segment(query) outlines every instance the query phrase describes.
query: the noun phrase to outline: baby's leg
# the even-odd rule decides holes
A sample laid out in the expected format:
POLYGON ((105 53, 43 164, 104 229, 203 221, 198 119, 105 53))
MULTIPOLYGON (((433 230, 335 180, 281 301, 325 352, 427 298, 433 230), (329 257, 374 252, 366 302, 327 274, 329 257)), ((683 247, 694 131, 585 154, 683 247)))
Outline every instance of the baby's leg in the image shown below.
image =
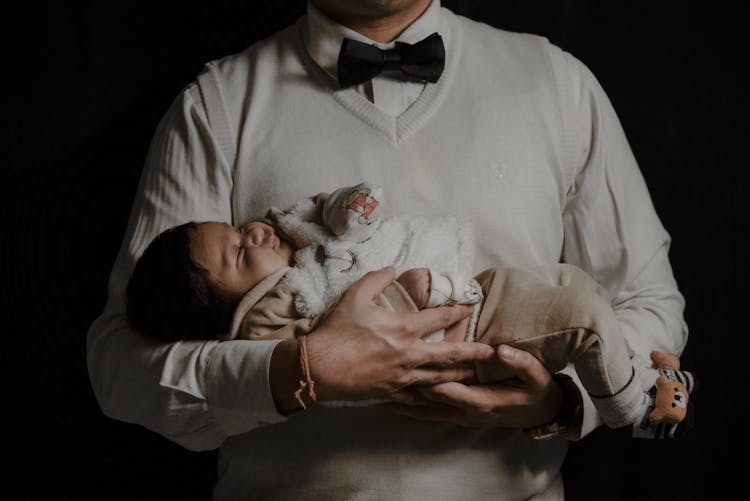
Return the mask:
MULTIPOLYGON (((583 271, 570 265, 555 265, 526 270, 516 269, 488 270, 477 277, 485 292, 486 297, 477 327, 477 340, 493 345, 507 343, 532 353, 552 372, 557 372, 572 361, 579 377, 607 425, 614 428, 636 423, 650 412, 648 392, 660 374, 654 369, 633 367, 630 350, 622 334, 605 290, 583 271)), ((502 366, 496 363, 477 366, 479 381, 486 382, 504 378, 502 366)))
MULTIPOLYGON (((533 353, 551 372, 559 371, 571 361, 581 368, 579 376, 589 392, 595 395, 610 395, 625 387, 633 375, 629 349, 620 331, 605 290, 584 272, 570 265, 555 265, 528 269, 500 268, 483 272, 477 278, 486 295, 477 326, 477 341, 495 345, 507 343, 533 353)), ((500 375, 495 367, 494 375, 485 370, 480 371, 480 380, 497 379, 500 375)))

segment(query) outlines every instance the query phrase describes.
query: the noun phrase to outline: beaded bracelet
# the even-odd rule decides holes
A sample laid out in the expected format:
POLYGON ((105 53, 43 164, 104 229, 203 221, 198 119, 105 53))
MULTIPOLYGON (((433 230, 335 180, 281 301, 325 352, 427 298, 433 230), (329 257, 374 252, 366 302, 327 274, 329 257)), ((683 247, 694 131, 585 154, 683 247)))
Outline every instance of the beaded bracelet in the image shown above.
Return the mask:
POLYGON ((307 410, 307 407, 302 396, 303 391, 307 388, 308 396, 312 402, 316 402, 317 398, 314 389, 315 382, 312 379, 310 372, 308 359, 306 342, 307 336, 303 335, 303 336, 298 337, 298 349, 300 365, 302 376, 305 379, 300 380, 300 386, 294 393, 295 398, 299 402, 303 409, 307 410))

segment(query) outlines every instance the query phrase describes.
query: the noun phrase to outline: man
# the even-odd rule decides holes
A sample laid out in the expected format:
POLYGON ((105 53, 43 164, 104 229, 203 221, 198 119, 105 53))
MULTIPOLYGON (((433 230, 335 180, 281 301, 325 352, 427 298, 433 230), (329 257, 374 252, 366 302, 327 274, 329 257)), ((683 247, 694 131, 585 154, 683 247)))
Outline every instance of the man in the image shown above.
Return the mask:
POLYGON ((668 260, 669 237, 660 223, 613 109, 595 79, 581 63, 540 37, 509 33, 453 15, 434 0, 310 0, 307 15, 292 26, 241 53, 212 63, 176 100, 156 132, 118 259, 112 272, 108 305, 89 331, 88 358, 92 384, 104 413, 120 420, 139 423, 194 451, 220 447, 217 499, 371 499, 563 499, 559 470, 569 440, 582 436, 600 424, 589 399, 523 351, 462 343, 425 343, 419 338, 468 316, 469 308, 440 308, 406 316, 382 311, 370 300, 394 278, 392 269, 370 274, 347 293, 328 319, 308 337, 307 358, 319 401, 387 396, 397 401, 386 409, 313 407, 301 413, 294 394, 302 378, 296 343, 234 341, 153 345, 129 329, 123 315, 123 290, 135 259, 160 230, 191 220, 222 220, 235 225, 262 214, 269 205, 283 206, 306 195, 366 179, 385 188, 393 212, 451 212, 469 217, 477 227, 477 270, 499 265, 524 266, 562 261, 580 266, 607 288, 631 349, 643 358, 653 349, 680 353, 686 343, 683 306, 668 260), (492 358, 515 369, 518 378, 509 383, 483 386, 464 384, 471 375, 462 362, 492 358), (537 440, 525 428, 564 431, 549 440, 537 440), (372 52, 371 43, 385 50, 398 48, 401 52, 372 52))

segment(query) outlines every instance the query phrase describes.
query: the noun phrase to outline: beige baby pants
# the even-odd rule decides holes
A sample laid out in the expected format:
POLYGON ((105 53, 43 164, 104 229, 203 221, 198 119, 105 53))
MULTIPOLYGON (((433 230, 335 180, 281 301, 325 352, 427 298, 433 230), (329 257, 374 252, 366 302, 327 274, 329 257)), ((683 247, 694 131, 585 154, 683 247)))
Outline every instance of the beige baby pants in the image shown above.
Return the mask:
MULTIPOLYGON (((509 344, 529 352, 539 359, 550 372, 557 372, 571 362, 587 391, 593 396, 608 396, 614 394, 627 385, 633 374, 630 349, 621 333, 606 291, 586 273, 573 265, 558 264, 529 268, 497 268, 484 271, 475 277, 484 290, 485 297, 477 324, 476 340, 490 345, 509 344)), ((480 382, 484 383, 506 379, 509 375, 502 365, 495 362, 479 365, 477 369, 480 382)))

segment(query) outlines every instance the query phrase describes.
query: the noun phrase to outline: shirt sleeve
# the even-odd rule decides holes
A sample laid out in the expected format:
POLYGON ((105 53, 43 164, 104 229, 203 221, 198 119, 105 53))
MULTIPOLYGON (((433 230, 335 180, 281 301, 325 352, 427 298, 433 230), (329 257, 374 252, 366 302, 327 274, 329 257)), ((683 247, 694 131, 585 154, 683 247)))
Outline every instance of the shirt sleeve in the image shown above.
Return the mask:
POLYGON ((276 410, 268 381, 268 368, 272 352, 278 341, 229 341, 181 342, 162 344, 149 340, 130 328, 124 313, 124 292, 135 260, 158 233, 170 227, 190 221, 231 221, 231 170, 209 126, 198 83, 193 83, 180 94, 161 121, 154 135, 134 200, 126 232, 110 276, 107 303, 104 310, 90 327, 87 336, 87 361, 92 387, 102 411, 111 418, 142 425, 191 450, 206 450, 218 447, 228 436, 241 433, 263 424, 285 420, 276 410))
MULTIPOLYGON (((684 301, 673 275, 668 255, 671 240, 655 210, 646 185, 611 102, 594 76, 581 62, 566 53, 562 53, 557 69, 561 93, 563 134, 565 138, 566 165, 571 166, 570 185, 563 214, 565 236, 561 260, 576 265, 588 272, 608 291, 623 334, 635 355, 634 364, 648 365, 650 351, 657 350, 681 354, 687 341, 687 327, 683 317, 684 301)), ((588 396, 582 391, 584 402, 583 436, 601 423, 588 396)))
POLYGON ((256 305, 249 309, 242 320, 237 337, 241 339, 259 340, 270 339, 295 339, 300 336, 308 334, 318 322, 317 318, 300 317, 296 312, 294 305, 294 293, 288 285, 281 283, 271 289, 260 299, 256 305))

